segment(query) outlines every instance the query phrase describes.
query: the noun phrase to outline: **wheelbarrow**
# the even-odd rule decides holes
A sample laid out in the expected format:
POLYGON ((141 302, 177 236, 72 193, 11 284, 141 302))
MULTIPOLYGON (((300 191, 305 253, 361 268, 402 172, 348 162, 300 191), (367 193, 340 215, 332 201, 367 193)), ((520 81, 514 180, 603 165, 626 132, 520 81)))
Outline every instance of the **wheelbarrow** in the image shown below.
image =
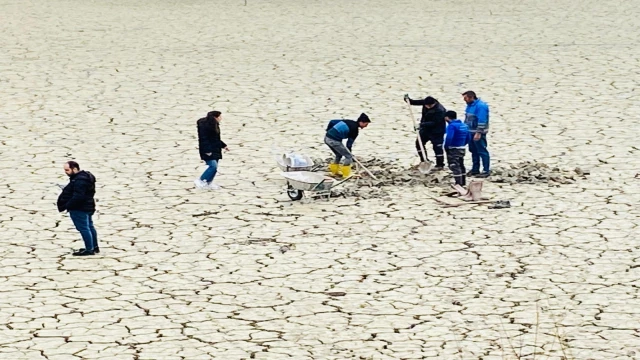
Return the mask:
POLYGON ((331 195, 331 189, 349 180, 351 177, 346 178, 341 181, 338 181, 321 173, 308 171, 292 171, 288 172, 282 172, 281 175, 287 180, 287 194, 291 200, 301 200, 305 191, 312 193, 309 197, 319 197, 326 196, 328 200, 331 195))

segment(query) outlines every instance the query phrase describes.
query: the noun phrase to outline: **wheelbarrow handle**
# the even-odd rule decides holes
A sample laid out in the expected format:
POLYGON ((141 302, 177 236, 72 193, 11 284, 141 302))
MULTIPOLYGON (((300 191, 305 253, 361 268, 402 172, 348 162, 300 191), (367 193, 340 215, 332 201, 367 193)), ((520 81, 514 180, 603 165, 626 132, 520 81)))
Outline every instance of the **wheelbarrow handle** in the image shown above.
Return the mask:
POLYGON ((315 190, 319 188, 319 187, 325 183, 325 179, 323 179, 323 180, 315 185, 311 190, 312 191, 317 191, 315 190))

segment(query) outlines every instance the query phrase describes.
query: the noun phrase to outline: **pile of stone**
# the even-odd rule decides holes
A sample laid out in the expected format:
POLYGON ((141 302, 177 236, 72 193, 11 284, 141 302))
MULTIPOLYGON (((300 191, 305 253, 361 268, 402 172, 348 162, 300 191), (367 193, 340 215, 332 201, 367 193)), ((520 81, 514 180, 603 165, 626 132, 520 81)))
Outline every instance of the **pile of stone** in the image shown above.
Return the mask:
POLYGON ((514 164, 503 166, 497 166, 492 169, 492 175, 488 180, 492 182, 498 183, 517 184, 515 183, 532 184, 546 183, 551 185, 564 184, 568 184, 575 183, 577 180, 586 178, 590 173, 589 171, 578 167, 572 170, 564 169, 557 167, 550 167, 549 165, 535 161, 526 161, 514 164))
POLYGON ((362 199, 383 198, 388 196, 388 192, 387 192, 380 188, 369 187, 356 185, 353 183, 350 184, 346 183, 331 191, 333 197, 354 197, 362 199))
MULTIPOLYGON (((336 196, 357 197, 365 199, 372 198, 379 198, 389 195, 383 188, 390 186, 394 187, 437 186, 448 188, 452 181, 449 170, 441 171, 435 171, 425 175, 421 174, 417 169, 410 169, 404 168, 394 163, 375 158, 371 158, 367 160, 359 160, 377 179, 366 176, 364 171, 359 171, 363 176, 344 183, 331 192, 336 196)), ((325 169, 331 159, 313 159, 315 164, 319 164, 325 169)), ((358 165, 354 164, 354 172, 358 165)))
MULTIPOLYGON (((366 160, 359 160, 377 179, 377 181, 365 175, 365 171, 359 171, 364 176, 357 181, 361 184, 377 187, 386 186, 405 186, 428 185, 444 185, 448 186, 451 181, 450 171, 446 169, 442 171, 434 171, 425 175, 420 173, 417 168, 407 169, 391 162, 373 158, 366 160)), ((321 164, 322 168, 326 168, 331 159, 314 159, 315 164, 321 164)), ((358 168, 358 164, 353 163, 354 170, 358 168)))
MULTIPOLYGON (((422 174, 415 168, 407 169, 395 163, 374 158, 366 160, 360 160, 367 169, 376 176, 377 180, 365 175, 365 171, 359 171, 363 176, 346 182, 335 188, 332 192, 335 196, 358 197, 363 199, 384 197, 388 195, 384 188, 389 187, 413 187, 417 186, 438 187, 449 190, 453 182, 450 170, 434 171, 428 174, 422 174)), ((570 184, 589 175, 589 171, 578 168, 572 170, 562 169, 534 161, 526 161, 516 164, 497 166, 492 170, 492 175, 484 180, 496 183, 517 184, 534 184, 547 183, 553 185, 570 184)), ((331 159, 317 159, 313 161, 322 169, 326 168, 331 159)), ((354 169, 358 167, 355 163, 354 169)))

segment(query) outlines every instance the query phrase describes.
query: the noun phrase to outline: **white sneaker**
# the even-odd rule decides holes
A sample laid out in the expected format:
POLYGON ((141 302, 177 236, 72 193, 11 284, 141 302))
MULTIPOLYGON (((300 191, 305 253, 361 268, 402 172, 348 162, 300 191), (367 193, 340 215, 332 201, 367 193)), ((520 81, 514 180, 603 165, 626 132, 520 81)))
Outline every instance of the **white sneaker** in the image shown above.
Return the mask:
POLYGON ((200 179, 196 179, 195 181, 194 179, 194 183, 197 189, 204 189, 208 187, 207 182, 200 179))
POLYGON ((221 186, 218 185, 212 182, 207 185, 207 188, 211 190, 217 190, 221 189, 221 186))

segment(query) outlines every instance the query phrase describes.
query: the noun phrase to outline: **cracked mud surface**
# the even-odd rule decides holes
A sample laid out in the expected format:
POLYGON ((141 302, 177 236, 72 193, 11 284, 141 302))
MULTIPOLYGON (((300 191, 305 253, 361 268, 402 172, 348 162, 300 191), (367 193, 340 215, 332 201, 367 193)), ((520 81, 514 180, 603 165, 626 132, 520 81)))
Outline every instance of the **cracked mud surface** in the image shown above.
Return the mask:
POLYGON ((638 12, 633 2, 594 1, 474 2, 365 1, 361 2, 323 1, 304 4, 277 0, 186 2, 138 1, 69 2, 55 1, 1 2, 0 107, 0 311, 0 359, 493 359, 522 357, 560 359, 566 347, 574 359, 640 359, 640 299, 639 211, 640 191, 637 132, 640 107, 635 94, 639 57, 636 27, 638 12), (440 186, 383 186, 379 197, 290 202, 268 149, 273 145, 293 147, 321 159, 331 155, 322 141, 327 120, 367 112, 373 121, 355 142, 355 155, 408 167, 414 162, 412 125, 401 95, 434 95, 447 107, 463 113, 461 91, 473 89, 492 106, 490 145, 496 170, 529 161, 572 171, 578 167, 591 173, 568 184, 487 182, 483 191, 494 198, 511 200, 512 209, 490 210, 484 205, 444 209, 427 196, 440 193, 440 186), (65 178, 61 164, 72 156, 99 180, 97 225, 103 253, 94 258, 72 258, 69 251, 82 245, 67 216, 57 214, 53 203, 65 178), (191 181, 203 170, 196 150, 195 121, 213 107, 224 112, 223 137, 232 150, 220 163, 220 192, 196 192, 191 181))

